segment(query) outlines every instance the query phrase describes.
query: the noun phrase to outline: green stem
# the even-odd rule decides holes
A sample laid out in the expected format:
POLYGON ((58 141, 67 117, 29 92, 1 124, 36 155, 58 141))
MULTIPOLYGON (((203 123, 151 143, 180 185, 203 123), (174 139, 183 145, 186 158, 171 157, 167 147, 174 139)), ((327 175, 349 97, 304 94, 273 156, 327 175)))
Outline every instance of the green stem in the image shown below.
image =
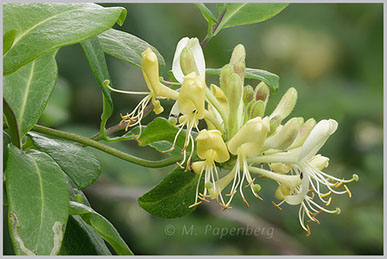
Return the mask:
POLYGON ((216 31, 223 18, 225 13, 227 9, 228 8, 224 8, 219 16, 218 21, 218 23, 214 24, 212 28, 211 33, 208 33, 211 35, 207 35, 205 38, 201 43, 201 47, 204 48, 209 41, 210 40, 212 39, 213 35, 216 31))
POLYGON ((171 165, 182 160, 183 156, 182 155, 176 156, 159 161, 152 161, 139 158, 125 153, 111 147, 103 144, 91 139, 77 135, 57 130, 38 125, 35 125, 32 130, 49 135, 69 140, 83 144, 97 149, 114 156, 132 163, 146 167, 155 168, 165 167, 166 166, 171 165))

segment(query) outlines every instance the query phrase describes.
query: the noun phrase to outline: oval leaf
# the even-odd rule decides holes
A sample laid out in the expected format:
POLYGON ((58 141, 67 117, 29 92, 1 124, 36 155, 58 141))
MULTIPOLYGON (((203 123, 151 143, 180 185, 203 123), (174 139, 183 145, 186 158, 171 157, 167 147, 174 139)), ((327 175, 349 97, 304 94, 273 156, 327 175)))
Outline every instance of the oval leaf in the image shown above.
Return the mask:
POLYGON ((6 182, 5 180, 9 209, 9 228, 16 255, 56 255, 60 249, 69 211, 69 195, 67 189, 67 185, 62 171, 52 159, 47 154, 32 150, 25 153, 11 145, 8 157, 7 168, 5 172, 6 182))
POLYGON ((67 141, 58 139, 52 139, 36 133, 30 132, 29 135, 35 146, 42 152, 47 153, 80 189, 87 187, 97 179, 101 173, 101 167, 99 162, 93 153, 87 151, 86 149, 67 141))
POLYGON ((269 19, 281 12, 285 8, 290 4, 286 3, 232 3, 227 6, 227 9, 224 15, 222 20, 214 33, 215 36, 222 29, 234 26, 249 24, 258 23, 269 19))
POLYGON ((20 137, 22 137, 35 125, 45 108, 56 83, 58 72, 55 57, 57 51, 54 51, 43 56, 35 60, 26 66, 14 73, 4 78, 4 91, 3 89, 4 98, 8 103, 15 115, 16 121, 19 128, 20 137))
POLYGON ((165 67, 165 61, 164 59, 155 47, 152 46, 143 40, 135 36, 125 32, 113 29, 110 29, 105 32, 99 35, 98 36, 101 45, 104 52, 121 60, 137 67, 141 69, 142 55, 141 55, 149 46, 156 54, 158 59, 160 74, 165 67))
MULTIPOLYGON (((177 167, 169 173, 160 183, 151 190, 139 198, 138 201, 140 206, 149 213, 155 216, 163 218, 175 218, 184 216, 195 210, 197 206, 190 208, 188 207, 195 202, 197 184, 200 176, 190 171, 186 172, 179 167, 177 167)), ((201 180, 199 189, 203 189, 203 180, 201 180)))
POLYGON ((59 255, 111 255, 111 254, 104 241, 95 231, 92 227, 85 222, 79 215, 70 216, 68 221, 65 234, 59 255))
POLYGON ((92 71, 99 85, 103 95, 103 111, 101 117, 101 129, 103 134, 104 134, 106 122, 112 114, 113 110, 113 102, 111 97, 110 92, 103 84, 104 81, 107 80, 111 81, 110 76, 106 62, 105 55, 102 49, 98 37, 93 38, 88 40, 81 43, 85 53, 90 65, 92 71))
POLYGON ((107 241, 114 249, 119 255, 133 255, 132 251, 131 251, 118 232, 112 224, 104 217, 95 211, 91 208, 81 203, 75 202, 70 202, 71 212, 79 212, 83 220, 85 220, 89 225, 93 227, 95 231, 107 241))
POLYGON ((207 7, 204 3, 195 3, 195 6, 199 9, 203 16, 208 22, 217 23, 218 23, 218 21, 217 19, 207 7))
POLYGON ((10 49, 13 44, 16 37, 16 35, 18 31, 15 29, 13 29, 7 32, 3 35, 3 55, 10 49))
MULTIPOLYGON (((254 79, 260 80, 264 82, 270 87, 274 94, 279 88, 279 76, 270 72, 264 70, 258 69, 246 68, 245 73, 245 78, 254 79)), ((206 73, 210 75, 220 75, 221 69, 216 69, 208 68, 207 70, 206 68, 206 73)))
MULTIPOLYGON (((139 139, 141 143, 141 146, 149 145, 157 150, 161 152, 168 150, 172 147, 175 137, 178 132, 178 128, 170 124, 166 119, 162 118, 157 118, 147 125, 145 129, 141 134, 139 139)), ((179 155, 184 145, 186 133, 183 130, 178 137, 175 145, 175 149, 167 154, 174 155, 179 155)), ((188 146, 186 150, 189 150, 188 146)))
POLYGON ((4 75, 11 74, 40 56, 44 54, 60 47, 77 43, 97 35, 113 26, 118 21, 121 25, 126 15, 126 9, 119 7, 104 8, 98 5, 89 3, 69 4, 50 4, 46 3, 28 4, 5 4, 3 12, 4 16, 4 31, 7 32, 17 28, 18 33, 11 49, 4 55, 3 60, 4 67, 3 71, 4 75))

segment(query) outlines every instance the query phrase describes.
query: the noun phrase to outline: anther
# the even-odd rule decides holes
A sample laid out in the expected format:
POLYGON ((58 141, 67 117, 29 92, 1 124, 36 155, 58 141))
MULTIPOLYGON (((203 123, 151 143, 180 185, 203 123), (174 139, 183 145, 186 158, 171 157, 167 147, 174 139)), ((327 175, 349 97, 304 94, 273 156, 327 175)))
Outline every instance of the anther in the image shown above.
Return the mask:
POLYGON ((252 185, 255 179, 256 178, 252 179, 252 181, 250 181, 248 185, 244 186, 247 187, 248 187, 252 185))
POLYGON ((336 186, 336 188, 341 186, 343 183, 343 182, 338 183, 337 181, 335 188, 336 186))
POLYGON ((248 207, 250 207, 249 203, 247 201, 244 197, 242 197, 244 202, 245 202, 248 207))
POLYGON ((348 187, 344 184, 344 188, 345 188, 350 198, 352 197, 351 193, 348 187))
POLYGON ((311 232, 310 233, 310 229, 308 225, 306 226, 307 228, 307 232, 306 237, 310 236, 311 232))
POLYGON ((132 135, 137 142, 141 145, 142 143, 133 133, 132 135))
POLYGON ((280 210, 282 211, 282 208, 275 203, 274 202, 273 200, 272 203, 272 204, 280 210))
POLYGON ((322 197, 322 198, 330 195, 331 193, 331 191, 329 191, 329 192, 319 196, 322 197))
POLYGON ((191 208, 198 205, 202 203, 200 200, 199 202, 197 202, 189 206, 188 208, 191 208))
POLYGON ((329 206, 331 202, 332 198, 333 197, 329 197, 329 199, 327 203, 326 202, 326 206, 329 206))
POLYGON ((225 194, 227 196, 231 196, 235 195, 237 191, 235 189, 233 193, 225 194))

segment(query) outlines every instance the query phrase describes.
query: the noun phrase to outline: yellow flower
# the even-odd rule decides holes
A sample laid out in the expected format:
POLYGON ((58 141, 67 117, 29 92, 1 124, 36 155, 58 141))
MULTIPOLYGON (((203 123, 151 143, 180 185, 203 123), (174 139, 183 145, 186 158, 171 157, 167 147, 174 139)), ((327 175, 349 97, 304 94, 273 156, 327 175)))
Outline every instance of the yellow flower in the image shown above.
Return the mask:
POLYGON ((219 203, 218 196, 223 204, 225 204, 223 198, 221 194, 221 190, 217 186, 216 181, 219 181, 219 176, 215 162, 222 163, 227 161, 230 157, 226 145, 223 140, 220 131, 216 130, 205 130, 200 131, 196 139, 197 141, 197 153, 200 158, 206 160, 193 163, 192 167, 196 173, 200 175, 197 185, 195 203, 190 206, 191 207, 195 206, 199 204, 204 200, 207 201, 205 198, 209 197, 212 199, 216 198, 219 203), (205 185, 203 193, 199 193, 199 187, 203 172, 205 173, 204 179, 205 185), (208 190, 209 195, 206 194, 208 190), (199 198, 202 201, 198 201, 199 198))

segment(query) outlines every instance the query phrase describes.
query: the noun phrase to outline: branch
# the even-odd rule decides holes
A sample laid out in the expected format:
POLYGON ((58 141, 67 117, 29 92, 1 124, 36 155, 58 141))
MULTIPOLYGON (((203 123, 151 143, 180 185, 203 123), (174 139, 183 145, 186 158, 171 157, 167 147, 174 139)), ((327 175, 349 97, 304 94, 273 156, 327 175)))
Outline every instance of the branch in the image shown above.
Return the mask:
POLYGON ((111 147, 88 138, 73 134, 53 129, 38 125, 35 125, 32 130, 38 132, 57 137, 65 139, 76 142, 92 147, 119 158, 141 166, 153 168, 158 168, 167 166, 175 163, 182 160, 183 156, 181 155, 176 156, 162 160, 158 161, 152 161, 139 158, 125 153, 111 147))

